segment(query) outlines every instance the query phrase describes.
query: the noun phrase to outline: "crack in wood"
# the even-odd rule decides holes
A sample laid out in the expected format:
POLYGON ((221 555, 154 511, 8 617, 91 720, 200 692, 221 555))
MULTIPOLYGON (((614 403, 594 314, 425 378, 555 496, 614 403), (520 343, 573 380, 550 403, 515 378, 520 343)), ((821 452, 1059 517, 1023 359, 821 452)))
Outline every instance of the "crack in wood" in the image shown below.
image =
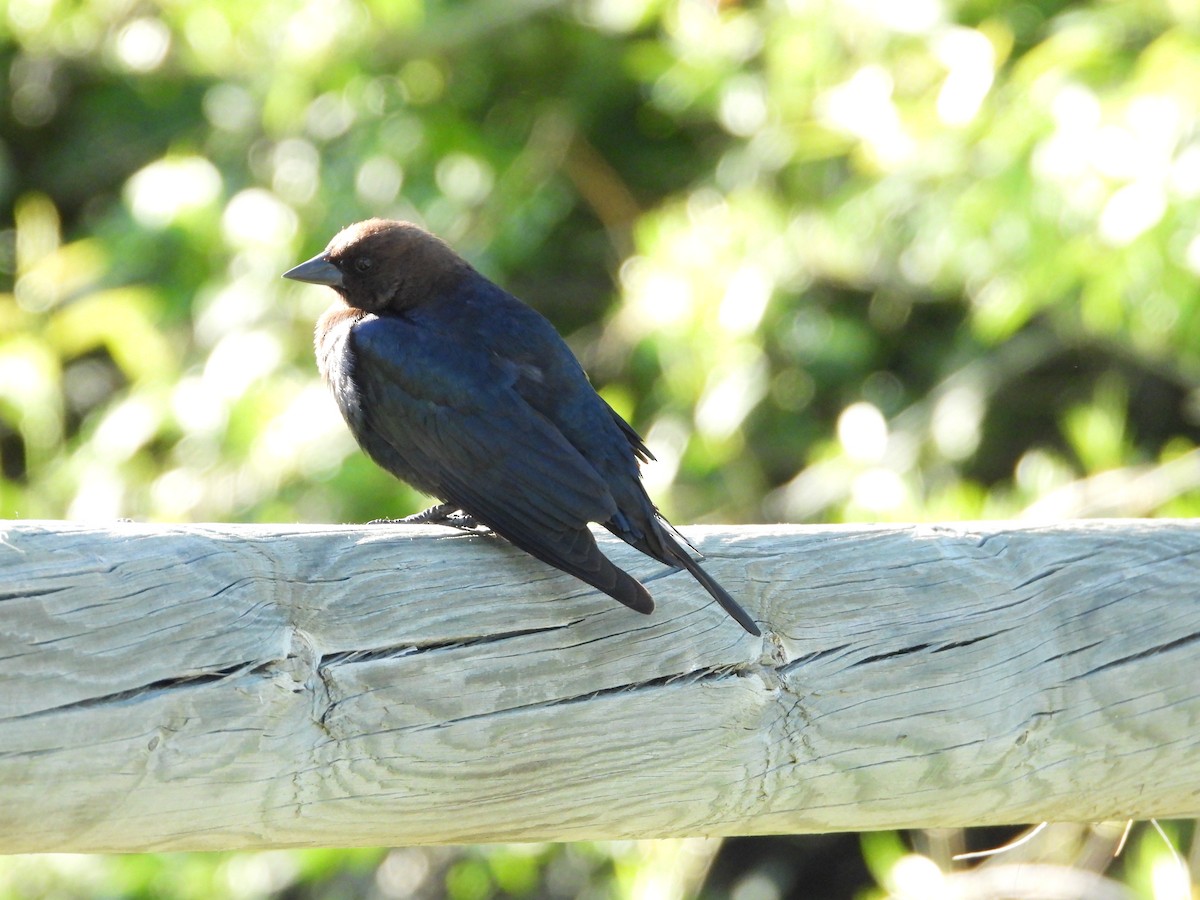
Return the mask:
POLYGON ((851 664, 850 668, 853 668, 917 653, 926 650, 932 646, 930 643, 922 643, 878 654, 874 654, 857 661, 851 664))
POLYGON ((1067 679, 1067 681, 1077 681, 1107 670, 1168 652, 1200 642, 1200 633, 1195 633, 1134 653, 1107 662, 1067 679))
POLYGON ((837 645, 827 649, 811 652, 787 662, 774 667, 776 674, 783 676, 818 660, 827 658, 843 652, 855 645, 847 643, 837 645))
POLYGON ((991 633, 967 639, 949 642, 936 647, 930 652, 934 653, 939 653, 951 650, 965 648, 1001 635, 1007 633, 1013 629, 1000 629, 991 633))
POLYGON ((266 666, 275 660, 262 663, 241 663, 207 671, 161 679, 142 685, 107 694, 91 697, 30 712, 5 717, 3 721, 14 722, 74 711, 145 700, 154 696, 185 689, 195 688, 241 675, 266 666))
POLYGON ((34 588, 6 591, 0 591, 0 603, 11 600, 30 599, 47 596, 72 589, 71 585, 57 587, 34 588))
POLYGON ((1046 662, 1051 662, 1088 652, 1104 642, 1098 640, 1090 642, 1060 653, 1050 656, 1045 659, 1046 662))
POLYGON ((515 630, 471 637, 454 638, 449 640, 424 642, 414 641, 387 646, 323 654, 318 661, 318 668, 394 659, 421 654, 499 643, 533 635, 550 633, 563 630, 577 624, 579 620, 573 620, 566 623, 549 626, 515 630))
POLYGON ((693 684, 717 681, 732 677, 741 677, 743 666, 718 666, 678 673, 638 682, 629 682, 575 695, 544 700, 531 703, 473 713, 436 722, 390 729, 382 729, 379 733, 404 732, 417 732, 442 729, 465 723, 520 713, 525 713, 596 701, 638 692, 651 691, 680 684, 693 684))

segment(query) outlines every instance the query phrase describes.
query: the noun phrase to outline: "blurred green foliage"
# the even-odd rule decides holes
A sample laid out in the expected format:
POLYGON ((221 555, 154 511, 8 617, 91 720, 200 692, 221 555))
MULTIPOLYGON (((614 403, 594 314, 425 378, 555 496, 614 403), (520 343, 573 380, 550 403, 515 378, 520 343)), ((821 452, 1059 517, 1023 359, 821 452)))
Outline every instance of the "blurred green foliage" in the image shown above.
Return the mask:
POLYGON ((351 521, 411 511, 422 502, 360 457, 313 374, 308 332, 324 296, 277 277, 348 222, 374 214, 413 218, 446 237, 486 272, 550 316, 569 337, 604 394, 644 432, 661 460, 646 476, 665 509, 680 520, 784 521, 1196 513, 1198 502, 1200 303, 1193 283, 1200 268, 1200 11, 1191 3, 836 2, 418 2, 88 3, 10 0, 4 13, 3 58, 0 267, 13 281, 0 303, 0 515, 27 517, 351 521))
MULTIPOLYGON (((318 250, 340 226, 374 214, 424 223, 560 326, 608 400, 643 432, 660 460, 645 472, 653 494, 676 521, 829 521, 1197 514, 1200 505, 1200 6, 1193 0, 726 0, 248 0, 244 2, 5 0, 0 14, 0 517, 171 520, 356 521, 413 511, 423 501, 376 469, 354 447, 315 374, 310 327, 326 301, 321 291, 280 281, 280 272, 318 250)), ((462 900, 528 893, 549 866, 475 854, 447 868, 446 889, 462 900)), ((135 864, 120 878, 156 878, 149 862, 135 864)))

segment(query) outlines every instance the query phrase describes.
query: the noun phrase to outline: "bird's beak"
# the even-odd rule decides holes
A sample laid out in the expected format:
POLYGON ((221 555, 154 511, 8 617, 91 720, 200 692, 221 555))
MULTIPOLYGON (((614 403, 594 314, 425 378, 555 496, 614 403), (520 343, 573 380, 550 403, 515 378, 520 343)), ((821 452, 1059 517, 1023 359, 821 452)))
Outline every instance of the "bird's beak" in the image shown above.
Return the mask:
POLYGON ((282 277, 297 281, 339 288, 343 286, 343 279, 341 271, 322 254, 321 254, 285 272, 282 277))

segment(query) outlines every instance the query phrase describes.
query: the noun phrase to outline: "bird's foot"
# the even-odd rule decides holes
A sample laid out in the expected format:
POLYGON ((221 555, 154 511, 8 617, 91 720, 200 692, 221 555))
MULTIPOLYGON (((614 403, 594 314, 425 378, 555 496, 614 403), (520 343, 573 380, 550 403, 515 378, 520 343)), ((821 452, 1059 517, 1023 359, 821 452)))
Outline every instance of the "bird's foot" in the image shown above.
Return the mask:
POLYGON ((446 503, 436 505, 418 513, 399 519, 381 519, 373 520, 367 524, 404 524, 408 525, 423 524, 443 525, 470 532, 474 532, 487 529, 472 516, 464 512, 454 505, 446 503))

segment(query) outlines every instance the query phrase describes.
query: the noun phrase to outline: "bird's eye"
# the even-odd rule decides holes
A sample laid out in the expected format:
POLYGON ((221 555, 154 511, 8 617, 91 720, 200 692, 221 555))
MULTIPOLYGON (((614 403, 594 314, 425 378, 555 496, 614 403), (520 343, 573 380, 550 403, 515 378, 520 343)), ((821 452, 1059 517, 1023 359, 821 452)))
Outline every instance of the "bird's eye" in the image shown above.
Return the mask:
POLYGON ((357 271, 361 273, 367 273, 373 266, 373 260, 368 257, 359 257, 354 261, 354 266, 357 271))

